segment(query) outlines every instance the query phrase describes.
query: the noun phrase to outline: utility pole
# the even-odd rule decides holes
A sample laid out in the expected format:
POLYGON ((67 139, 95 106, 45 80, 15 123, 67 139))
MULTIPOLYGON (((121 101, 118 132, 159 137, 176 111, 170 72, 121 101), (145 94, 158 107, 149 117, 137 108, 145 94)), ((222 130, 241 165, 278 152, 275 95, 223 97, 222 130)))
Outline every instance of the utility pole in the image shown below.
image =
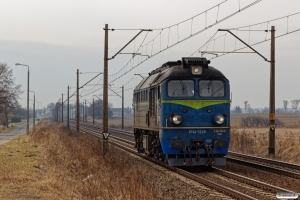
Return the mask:
POLYGON ((124 129, 124 86, 122 86, 122 129, 124 129))
POLYGON ((34 96, 33 109, 33 129, 35 132, 35 94, 34 92, 34 96))
POLYGON ((85 110, 84 114, 86 114, 84 116, 86 124, 87 122, 87 112, 86 105, 86 101, 85 99, 84 112, 85 110))
POLYGON ((94 97, 93 99, 93 126, 94 124, 94 97))
POLYGON ((276 121, 275 112, 275 26, 271 26, 271 46, 270 61, 261 54, 259 53, 254 49, 227 29, 220 29, 217 31, 226 31, 228 32, 235 37, 252 50, 262 57, 265 61, 270 62, 270 87, 269 106, 269 145, 268 152, 270 156, 275 154, 275 126, 276 128, 275 119, 276 121))
POLYGON ((62 120, 62 124, 63 122, 63 93, 62 96, 62 119, 61 117, 62 120))
POLYGON ((82 120, 84 124, 84 103, 82 103, 82 120))
POLYGON ((25 64, 16 63, 15 65, 17 66, 21 65, 22 66, 26 66, 28 67, 28 71, 27 84, 27 120, 26 129, 26 133, 28 136, 29 132, 29 76, 30 74, 29 70, 29 66, 25 64))
MULTIPOLYGON (((108 58, 108 24, 105 24, 105 29, 104 27, 105 32, 105 36, 104 55, 104 70, 103 75, 104 73, 103 80, 103 133, 102 131, 104 141, 107 140, 108 136, 109 136, 108 129, 108 60, 114 59, 120 52, 133 41, 134 41, 134 39, 144 31, 153 31, 150 29, 143 29, 135 36, 111 58, 108 58)), ((112 31, 115 29, 111 29, 112 31)), ((135 54, 137 53, 132 53, 135 54)))
POLYGON ((32 115, 33 119, 33 129, 35 132, 35 92, 30 90, 28 90, 34 94, 33 107, 33 117, 32 115))
POLYGON ((106 141, 108 137, 104 137, 106 135, 108 135, 108 24, 105 24, 105 36, 104 55, 104 67, 103 86, 103 124, 103 133, 102 131, 104 141, 105 139, 106 141))
POLYGON ((69 119, 70 115, 69 110, 69 87, 68 85, 68 89, 67 96, 68 96, 67 103, 67 127, 69 130, 69 119))
POLYGON ((29 70, 29 66, 28 69, 28 75, 27 80, 28 78, 27 83, 27 117, 26 132, 28 136, 29 134, 29 75, 30 77, 29 70))
POLYGON ((271 53, 270 58, 271 56, 270 63, 270 99, 269 118, 269 126, 270 124, 269 133, 269 155, 275 155, 275 126, 276 128, 275 119, 276 119, 275 114, 275 26, 271 26, 271 53))
POLYGON ((56 115, 57 123, 59 123, 59 118, 58 107, 58 103, 56 103, 56 115))
POLYGON ((29 72, 29 66, 28 69, 28 75, 27 80, 28 78, 27 83, 27 119, 26 132, 28 136, 29 133, 29 75, 30 77, 29 72))
POLYGON ((76 130, 78 134, 79 132, 79 113, 80 115, 79 110, 80 110, 79 105, 79 69, 77 69, 77 90, 76 99, 77 97, 76 104, 76 130))
POLYGON ((70 105, 70 119, 73 119, 73 107, 74 106, 70 105))

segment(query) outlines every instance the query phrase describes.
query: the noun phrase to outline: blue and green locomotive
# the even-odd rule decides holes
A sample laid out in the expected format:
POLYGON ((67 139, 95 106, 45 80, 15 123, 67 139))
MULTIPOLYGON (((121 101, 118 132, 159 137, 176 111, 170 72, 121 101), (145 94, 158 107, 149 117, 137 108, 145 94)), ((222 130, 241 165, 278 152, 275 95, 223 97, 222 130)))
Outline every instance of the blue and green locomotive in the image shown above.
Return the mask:
POLYGON ((139 152, 148 154, 148 155, 165 162, 172 166, 220 165, 225 165, 226 161, 225 155, 227 154, 230 141, 230 88, 229 81, 219 70, 207 65, 211 62, 205 58, 193 57, 187 57, 175 62, 167 62, 160 67, 154 70, 138 84, 134 91, 133 99, 134 113, 134 131, 136 147, 139 152))

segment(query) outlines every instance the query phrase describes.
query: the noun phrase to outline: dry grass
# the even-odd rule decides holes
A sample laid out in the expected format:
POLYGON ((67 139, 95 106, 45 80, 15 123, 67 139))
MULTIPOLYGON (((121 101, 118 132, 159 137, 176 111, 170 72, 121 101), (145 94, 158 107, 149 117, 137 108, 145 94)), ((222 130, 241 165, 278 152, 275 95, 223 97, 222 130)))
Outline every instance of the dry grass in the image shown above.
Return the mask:
POLYGON ((68 130, 63 126, 48 125, 44 121, 44 125, 38 126, 37 130, 29 137, 23 136, 13 143, 8 152, 2 152, 1 159, 6 165, 1 166, 1 174, 0 199, 105 199, 156 199, 160 196, 156 192, 149 194, 145 186, 141 181, 141 166, 137 166, 133 167, 131 162, 124 162, 129 159, 115 151, 115 158, 111 159, 107 159, 102 156, 102 148, 99 141, 84 135, 80 135, 68 130))
MULTIPOLYGON (((175 199, 177 190, 174 185, 186 188, 187 186, 176 179, 171 181, 164 178, 166 174, 152 166, 117 149, 110 147, 107 153, 103 156, 102 145, 102 141, 88 135, 80 134, 67 130, 65 126, 61 125, 56 125, 43 121, 36 127, 36 131, 29 136, 24 135, 10 142, 6 145, 0 147, 0 162, 3 163, 0 167, 0 199, 123 199, 175 199)), ((187 190, 179 194, 185 195, 192 191, 187 190)), ((182 188, 177 189, 182 192, 182 188)), ((188 186, 190 189, 194 186, 188 186)))
MULTIPOLYGON (((243 153, 269 158, 268 152, 269 140, 269 128, 244 128, 240 123, 241 118, 249 116, 253 116, 268 117, 268 113, 264 114, 255 114, 233 115, 231 117, 232 127, 231 131, 231 135, 230 150, 243 153)), ((279 160, 293 163, 300 164, 300 122, 300 114, 290 113, 287 114, 283 113, 277 114, 277 119, 280 119, 284 124, 280 127, 275 128, 275 157, 270 157, 279 160)))

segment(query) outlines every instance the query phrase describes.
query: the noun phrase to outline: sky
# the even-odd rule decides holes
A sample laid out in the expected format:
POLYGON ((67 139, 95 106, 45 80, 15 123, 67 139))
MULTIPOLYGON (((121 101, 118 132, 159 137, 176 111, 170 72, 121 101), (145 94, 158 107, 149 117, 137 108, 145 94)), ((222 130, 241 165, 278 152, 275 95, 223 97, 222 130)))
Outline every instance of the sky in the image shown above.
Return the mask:
MULTIPOLYGON (((37 101, 41 102, 44 107, 51 102, 56 102, 67 94, 67 86, 71 87, 70 94, 75 93, 76 81, 76 69, 80 70, 80 85, 84 84, 103 70, 104 60, 104 27, 107 23, 109 28, 117 29, 108 33, 109 57, 114 55, 142 29, 149 29, 153 31, 144 31, 121 52, 128 53, 139 53, 150 56, 133 56, 129 54, 120 54, 108 62, 108 72, 111 89, 120 95, 120 87, 125 84, 124 101, 125 107, 132 105, 132 88, 140 79, 139 74, 143 76, 166 62, 179 60, 183 57, 193 56, 197 57, 202 55, 197 51, 231 51, 246 46, 227 33, 216 30, 223 29, 242 27, 232 32, 249 44, 266 41, 252 47, 269 60, 270 56, 270 32, 263 31, 275 26, 277 36, 282 34, 291 33, 275 39, 275 54, 276 108, 283 108, 283 100, 300 99, 299 87, 300 83, 298 62, 300 39, 300 31, 292 32, 300 28, 300 14, 287 17, 285 16, 300 12, 300 0, 263 0, 244 10, 242 8, 250 4, 256 0, 236 0, 220 1, 194 0, 184 1, 176 0, 152 1, 114 0, 107 1, 59 0, 0 0, 0 62, 5 63, 12 68, 16 83, 22 84, 23 93, 20 102, 22 106, 26 107, 27 73, 27 67, 14 65, 18 63, 29 65, 30 71, 30 90, 35 92, 37 101), (238 12, 224 21, 219 21, 234 12, 238 12), (285 18, 271 22, 267 21, 281 17, 285 18), (267 22, 258 25, 252 25, 260 22, 267 22)), ((235 53, 222 56, 220 52, 217 57, 211 54, 203 55, 212 61, 210 65, 221 71, 229 79, 232 93, 232 107, 243 106, 243 101, 247 100, 252 108, 262 108, 269 107, 270 64, 257 54, 249 53, 235 53)), ((81 100, 85 99, 90 103, 96 95, 101 96, 102 74, 80 90, 81 100)), ((121 107, 121 98, 117 96, 109 96, 109 101, 115 107, 121 107)), ((242 52, 251 52, 246 47, 242 52)), ((73 103, 75 98, 70 98, 73 103)), ((111 90, 108 94, 114 94, 111 90)), ((29 99, 33 99, 32 93, 29 99)))

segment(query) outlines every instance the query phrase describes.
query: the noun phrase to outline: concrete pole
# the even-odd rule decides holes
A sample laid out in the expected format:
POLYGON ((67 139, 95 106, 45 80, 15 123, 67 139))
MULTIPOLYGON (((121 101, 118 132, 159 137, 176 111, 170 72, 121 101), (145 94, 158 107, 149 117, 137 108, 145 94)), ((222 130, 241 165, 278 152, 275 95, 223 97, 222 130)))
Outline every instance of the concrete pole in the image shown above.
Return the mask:
POLYGON ((56 105, 56 115, 57 123, 59 123, 59 117, 58 106, 58 102, 56 105))
POLYGON ((269 132, 269 155, 275 155, 275 126, 276 128, 275 119, 276 119, 275 116, 275 26, 271 26, 271 50, 270 69, 270 99, 269 118, 269 125, 270 123, 269 132))
POLYGON ((93 126, 94 124, 94 97, 93 99, 93 126))
POLYGON ((85 121, 87 124, 87 112, 86 105, 86 101, 85 99, 84 112, 85 110, 84 114, 85 112, 84 118, 85 116, 85 121))
POLYGON ((33 109, 33 129, 35 132, 35 94, 34 92, 34 96, 33 109))
POLYGON ((69 129, 70 128, 69 125, 70 112, 69 111, 69 87, 68 85, 67 98, 67 128, 69 129))
POLYGON ((82 103, 82 120, 84 124, 84 103, 82 103))
POLYGON ((30 77, 29 70, 29 66, 28 69, 28 73, 27 88, 27 121, 26 132, 28 136, 29 133, 29 75, 30 77))
POLYGON ((63 124, 63 93, 62 95, 62 118, 61 119, 63 124))
POLYGON ((124 129, 124 86, 122 86, 122 129, 124 129))
POLYGON ((77 97, 76 104, 76 130, 78 134, 79 132, 79 113, 80 115, 79 110, 80 110, 79 105, 79 69, 77 69, 77 90, 76 99, 77 97))
POLYGON ((103 86, 103 139, 105 140, 108 139, 104 137, 104 134, 108 134, 108 24, 105 24, 105 36, 104 55, 104 67, 103 86))

